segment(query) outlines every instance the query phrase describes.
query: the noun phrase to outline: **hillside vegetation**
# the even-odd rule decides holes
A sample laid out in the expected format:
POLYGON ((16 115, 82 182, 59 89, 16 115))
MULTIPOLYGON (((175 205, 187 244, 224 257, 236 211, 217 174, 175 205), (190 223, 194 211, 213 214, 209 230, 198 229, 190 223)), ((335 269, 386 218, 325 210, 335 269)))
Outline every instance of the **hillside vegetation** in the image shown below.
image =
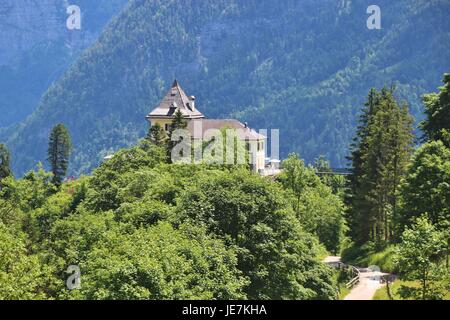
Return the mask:
POLYGON ((23 174, 45 159, 45 146, 50 129, 57 123, 65 123, 72 134, 75 147, 71 169, 74 174, 88 173, 99 164, 103 156, 115 150, 135 144, 148 128, 144 117, 153 108, 176 76, 189 94, 196 95, 199 109, 209 117, 237 117, 256 128, 279 128, 281 136, 281 156, 286 157, 289 152, 298 152, 308 163, 320 155, 326 155, 334 167, 345 166, 349 143, 354 132, 356 113, 370 87, 380 87, 387 84, 396 84, 398 98, 408 100, 413 115, 418 119, 422 118, 420 95, 433 89, 439 84, 441 74, 450 69, 449 2, 445 0, 399 1, 381 0, 377 3, 382 9, 382 30, 368 30, 366 25, 368 1, 224 0, 188 1, 132 0, 117 20, 111 22, 96 44, 84 53, 71 69, 48 89, 34 114, 18 127, 0 132, 0 140, 7 143, 12 152, 13 167, 16 174, 23 174))
POLYGON ((263 178, 242 167, 167 164, 164 150, 143 140, 139 146, 119 151, 112 159, 105 162, 89 176, 65 183, 59 188, 52 183, 52 175, 41 169, 27 173, 23 179, 15 180, 11 177, 1 180, 0 203, 0 262, 0 299, 298 299, 336 299, 338 292, 335 276, 331 269, 319 261, 326 249, 338 251, 343 239, 343 212, 341 199, 293 154, 289 159, 290 165, 307 178, 304 185, 299 206, 297 195, 289 188, 290 174, 281 175, 278 182, 263 178), (79 267, 82 281, 79 290, 68 290, 66 271, 70 265, 79 267), (318 203, 318 207, 307 206, 310 202, 318 203))
MULTIPOLYGON (((65 178, 72 145, 69 132, 62 123, 53 128, 48 142, 48 160, 52 170, 49 174, 41 167, 16 180, 10 171, 10 153, 4 145, 0 147, 0 299, 332 299, 341 299, 346 292, 343 286, 352 277, 344 270, 334 271, 321 261, 326 255, 343 253, 343 258, 359 264, 377 264, 384 269, 398 272, 403 285, 393 294, 402 298, 428 300, 445 299, 450 289, 448 266, 449 249, 450 123, 446 121, 450 108, 450 74, 444 74, 444 86, 424 97, 427 118, 420 124, 425 133, 422 146, 414 151, 412 128, 408 107, 394 99, 394 89, 371 90, 363 107, 351 151, 352 169, 348 179, 333 173, 327 161, 322 157, 316 160, 314 167, 308 166, 294 153, 282 162, 282 171, 276 176, 264 177, 250 170, 250 164, 220 165, 206 157, 201 164, 189 164, 175 159, 183 140, 167 139, 152 130, 137 146, 120 150, 94 170, 93 174, 75 180, 65 178)), ((178 111, 170 126, 169 135, 187 125, 178 111)), ((219 157, 226 156, 226 148, 215 147, 219 157)), ((205 143, 200 150, 208 154, 209 144, 205 143)), ((196 155, 186 150, 186 157, 196 155)))

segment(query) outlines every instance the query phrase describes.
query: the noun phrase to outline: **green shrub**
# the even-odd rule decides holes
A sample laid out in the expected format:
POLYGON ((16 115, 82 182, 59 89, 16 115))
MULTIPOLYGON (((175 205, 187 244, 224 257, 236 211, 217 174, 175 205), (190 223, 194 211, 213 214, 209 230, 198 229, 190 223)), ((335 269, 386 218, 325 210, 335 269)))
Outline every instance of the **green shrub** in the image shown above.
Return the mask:
POLYGON ((374 243, 367 243, 362 246, 357 246, 353 244, 343 250, 342 255, 342 261, 346 262, 346 263, 360 267, 378 266, 382 271, 387 272, 396 272, 394 265, 393 260, 395 253, 395 246, 393 245, 386 246, 382 251, 376 251, 374 243))

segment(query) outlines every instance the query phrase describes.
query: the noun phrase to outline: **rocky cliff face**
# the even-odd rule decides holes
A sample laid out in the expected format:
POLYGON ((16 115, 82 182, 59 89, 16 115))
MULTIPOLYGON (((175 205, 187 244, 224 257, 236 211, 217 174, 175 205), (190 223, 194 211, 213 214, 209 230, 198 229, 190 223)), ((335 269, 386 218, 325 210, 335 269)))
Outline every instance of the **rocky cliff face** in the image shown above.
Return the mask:
POLYGON ((82 51, 94 42, 109 19, 123 7, 128 0, 98 0, 94 1, 82 0, 20 0, 1 0, 0 5, 0 89, 0 128, 22 120, 34 110, 41 95, 53 81, 57 79, 78 56, 82 51), (82 22, 81 30, 68 30, 66 23, 69 16, 66 12, 68 5, 77 5, 81 8, 82 22))
POLYGON ((34 1, 30 0, 17 1, 13 0, 3 0, 0 4, 0 65, 7 65, 14 64, 14 58, 32 48, 36 45, 44 41, 54 41, 61 37, 64 32, 64 21, 65 15, 62 4, 63 1, 53 0, 34 1))

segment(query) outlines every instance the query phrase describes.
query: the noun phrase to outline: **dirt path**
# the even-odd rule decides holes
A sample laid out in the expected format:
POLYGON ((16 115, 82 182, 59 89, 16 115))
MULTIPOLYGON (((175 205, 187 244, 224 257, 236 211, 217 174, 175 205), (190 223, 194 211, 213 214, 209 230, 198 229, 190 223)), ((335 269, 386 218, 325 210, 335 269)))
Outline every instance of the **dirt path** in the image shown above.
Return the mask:
MULTIPOLYGON (((360 268, 360 282, 356 286, 352 288, 350 292, 343 300, 372 300, 375 293, 378 289, 384 286, 380 281, 381 276, 388 274, 382 272, 365 269, 360 268)), ((327 256, 323 261, 323 262, 331 265, 335 265, 341 263, 341 258, 337 256, 327 256)))
POLYGON ((329 264, 333 264, 341 262, 341 257, 337 256, 330 256, 326 257, 323 261, 325 263, 329 264))
POLYGON ((360 282, 354 287, 352 289, 348 295, 343 300, 372 300, 374 296, 376 291, 380 288, 384 286, 380 281, 381 276, 388 274, 377 271, 379 272, 360 272, 360 282))

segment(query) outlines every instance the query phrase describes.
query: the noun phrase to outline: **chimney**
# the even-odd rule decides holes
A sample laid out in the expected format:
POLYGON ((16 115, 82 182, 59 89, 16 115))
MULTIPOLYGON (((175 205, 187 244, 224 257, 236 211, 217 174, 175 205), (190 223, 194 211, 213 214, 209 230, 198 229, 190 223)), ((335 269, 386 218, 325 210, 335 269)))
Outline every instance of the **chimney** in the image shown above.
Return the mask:
POLYGON ((195 96, 190 96, 190 98, 189 98, 191 102, 190 104, 192 108, 192 111, 196 110, 195 109, 195 98, 196 100, 195 96))

